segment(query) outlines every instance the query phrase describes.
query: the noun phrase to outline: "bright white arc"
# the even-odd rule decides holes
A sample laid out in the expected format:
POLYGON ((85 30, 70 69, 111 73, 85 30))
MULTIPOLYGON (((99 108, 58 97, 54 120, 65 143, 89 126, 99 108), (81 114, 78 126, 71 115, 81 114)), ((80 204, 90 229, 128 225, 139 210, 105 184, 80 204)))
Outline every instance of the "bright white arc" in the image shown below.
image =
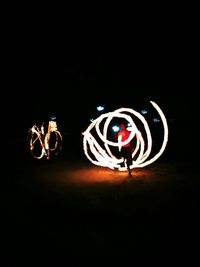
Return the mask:
POLYGON ((109 112, 101 115, 90 124, 83 134, 83 146, 84 152, 87 158, 94 164, 100 166, 107 167, 113 169, 117 169, 121 171, 127 170, 126 167, 122 167, 123 160, 122 158, 118 158, 111 152, 111 147, 118 147, 127 143, 136 137, 136 148, 132 155, 132 159, 138 151, 137 159, 133 160, 132 161, 131 169, 135 168, 144 167, 154 162, 161 156, 165 149, 168 141, 168 126, 167 121, 164 114, 158 105, 155 102, 151 101, 150 102, 158 113, 161 119, 163 126, 164 130, 164 134, 163 139, 160 150, 152 158, 148 159, 150 155, 152 148, 152 138, 148 123, 144 117, 138 112, 132 109, 128 108, 120 108, 112 112, 109 112), (129 138, 127 140, 120 143, 108 140, 108 128, 110 124, 115 117, 124 119, 129 122, 131 130, 129 138), (146 132, 147 139, 145 143, 141 133, 138 129, 131 116, 132 115, 137 117, 142 123, 146 132), (126 114, 130 113, 131 115, 126 114), (93 135, 92 133, 96 133, 93 135), (103 124, 103 131, 102 129, 103 124))
POLYGON ((160 108, 155 102, 151 101, 150 101, 151 103, 157 111, 161 118, 161 120, 163 124, 164 130, 164 134, 163 141, 161 147, 159 151, 155 156, 154 154, 154 157, 143 163, 138 166, 139 167, 143 167, 148 165, 152 163, 158 159, 163 153, 166 147, 168 140, 168 134, 169 134, 167 121, 164 115, 164 114, 160 108))

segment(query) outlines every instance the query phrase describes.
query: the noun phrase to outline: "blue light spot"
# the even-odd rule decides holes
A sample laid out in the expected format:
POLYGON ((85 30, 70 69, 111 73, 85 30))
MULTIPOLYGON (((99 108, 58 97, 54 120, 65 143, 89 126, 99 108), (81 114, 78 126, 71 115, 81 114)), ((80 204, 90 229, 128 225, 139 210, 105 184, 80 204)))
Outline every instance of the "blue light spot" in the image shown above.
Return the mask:
POLYGON ((156 118, 155 119, 154 117, 153 122, 160 122, 160 119, 156 118))
POLYGON ((147 114, 147 110, 143 109, 142 111, 141 109, 141 114, 144 114, 142 115, 147 114))
POLYGON ((116 125, 114 125, 113 127, 112 125, 112 129, 114 132, 118 132, 120 129, 120 127, 116 125))
POLYGON ((104 110, 104 106, 100 105, 98 106, 97 107, 98 112, 99 111, 103 111, 104 110))

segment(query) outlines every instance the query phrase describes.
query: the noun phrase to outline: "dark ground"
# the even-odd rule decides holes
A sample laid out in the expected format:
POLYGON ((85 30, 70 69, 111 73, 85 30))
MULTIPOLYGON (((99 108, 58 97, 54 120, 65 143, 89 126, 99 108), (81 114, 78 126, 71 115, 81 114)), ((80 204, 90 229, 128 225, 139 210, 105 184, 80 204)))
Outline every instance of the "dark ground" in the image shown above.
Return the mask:
POLYGON ((84 266, 106 266, 118 264, 124 266, 197 266, 199 259, 199 188, 200 190, 198 168, 190 162, 171 159, 164 157, 143 169, 133 170, 133 178, 127 182, 127 173, 121 173, 93 165, 80 154, 71 158, 63 151, 59 157, 48 160, 35 161, 29 156, 16 160, 9 165, 3 176, 2 191, 3 214, 1 219, 2 225, 2 237, 3 247, 1 260, 5 262, 0 266, 84 266))

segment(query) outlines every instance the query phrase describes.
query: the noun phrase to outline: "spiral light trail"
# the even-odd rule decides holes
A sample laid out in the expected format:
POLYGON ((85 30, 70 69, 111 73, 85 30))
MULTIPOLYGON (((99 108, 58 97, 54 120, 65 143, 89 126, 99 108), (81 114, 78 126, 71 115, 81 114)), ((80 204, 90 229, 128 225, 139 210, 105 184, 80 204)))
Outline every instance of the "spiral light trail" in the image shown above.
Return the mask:
POLYGON ((150 102, 158 113, 161 119, 163 126, 163 138, 162 143, 160 149, 154 156, 150 156, 152 149, 152 138, 150 129, 148 124, 146 120, 143 115, 136 111, 130 108, 121 108, 114 110, 116 111, 106 113, 101 115, 90 124, 83 134, 83 149, 86 156, 93 164, 104 167, 107 167, 111 169, 117 169, 120 171, 125 171, 128 169, 122 165, 123 159, 117 157, 112 148, 121 146, 126 144, 135 138, 136 142, 136 147, 132 154, 132 163, 129 169, 144 167, 154 162, 161 156, 165 149, 168 141, 168 126, 167 121, 164 114, 158 105, 155 102, 151 101, 150 102), (114 118, 125 119, 129 123, 131 131, 128 139, 120 143, 118 141, 114 142, 108 139, 108 129, 114 118), (144 139, 142 134, 136 125, 132 117, 136 116, 142 124, 146 134, 146 139, 144 139))

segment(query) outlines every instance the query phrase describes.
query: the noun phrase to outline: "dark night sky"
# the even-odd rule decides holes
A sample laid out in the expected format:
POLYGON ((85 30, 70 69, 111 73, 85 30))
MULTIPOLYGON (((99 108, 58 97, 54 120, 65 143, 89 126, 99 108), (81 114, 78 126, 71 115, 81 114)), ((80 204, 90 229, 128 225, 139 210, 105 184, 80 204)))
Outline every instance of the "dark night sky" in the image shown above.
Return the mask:
POLYGON ((170 97, 171 93, 179 95, 178 91, 194 90, 199 84, 198 78, 199 68, 199 44, 197 32, 198 26, 198 20, 194 13, 195 7, 190 12, 189 7, 163 6, 134 6, 129 10, 129 6, 91 6, 71 4, 60 1, 55 5, 27 5, 23 10, 16 6, 16 16, 11 15, 11 31, 7 34, 10 36, 8 50, 10 77, 10 82, 16 81, 16 94, 21 93, 25 98, 24 89, 27 93, 28 99, 34 90, 40 90, 43 96, 49 89, 54 95, 55 91, 62 94, 67 91, 71 96, 77 98, 78 94, 82 100, 85 92, 90 95, 91 88, 96 97, 99 88, 113 98, 117 88, 124 90, 128 89, 129 99, 134 96, 139 86, 140 90, 138 94, 143 97, 156 94, 170 97))
POLYGON ((10 115, 8 121, 12 120, 12 127, 27 127, 34 120, 44 120, 52 113, 56 114, 62 122, 71 123, 76 119, 79 124, 93 110, 95 105, 99 103, 105 103, 111 108, 125 106, 133 106, 144 105, 152 99, 165 109, 168 117, 172 116, 177 122, 179 126, 189 122, 194 128, 194 122, 198 112, 197 107, 199 85, 199 44, 197 31, 198 19, 193 8, 191 12, 186 6, 183 10, 173 7, 135 7, 131 9, 119 7, 115 9, 111 6, 92 7, 67 5, 61 1, 55 6, 28 6, 22 11, 18 6, 16 13, 13 7, 14 15, 10 15, 11 21, 8 42, 5 50, 6 59, 5 68, 7 73, 4 91, 6 98, 6 109, 10 115), (68 112, 74 112, 78 114, 69 117, 68 112))

